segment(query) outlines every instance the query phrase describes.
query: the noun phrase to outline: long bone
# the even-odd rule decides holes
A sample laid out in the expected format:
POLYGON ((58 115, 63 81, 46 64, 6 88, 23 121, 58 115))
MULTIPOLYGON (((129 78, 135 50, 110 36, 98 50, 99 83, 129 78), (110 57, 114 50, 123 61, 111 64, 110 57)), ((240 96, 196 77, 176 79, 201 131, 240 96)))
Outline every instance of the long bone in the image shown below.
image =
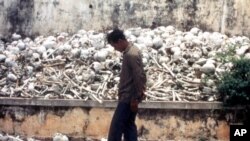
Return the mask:
POLYGON ((71 79, 67 76, 65 72, 63 72, 64 76, 74 85, 80 89, 84 89, 85 91, 89 92, 90 97, 94 100, 99 101, 97 102, 101 103, 103 102, 94 95, 95 94, 97 93, 93 91, 80 86, 77 84, 71 79))

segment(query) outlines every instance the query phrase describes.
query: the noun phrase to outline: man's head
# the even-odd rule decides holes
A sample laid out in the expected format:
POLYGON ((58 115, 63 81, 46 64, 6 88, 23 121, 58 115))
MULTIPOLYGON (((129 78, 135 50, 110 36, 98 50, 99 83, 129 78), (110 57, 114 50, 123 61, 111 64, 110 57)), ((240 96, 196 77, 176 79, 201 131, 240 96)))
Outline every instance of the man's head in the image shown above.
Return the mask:
POLYGON ((107 35, 107 40, 109 44, 115 48, 115 50, 117 50, 121 52, 125 50, 128 45, 127 39, 126 38, 122 30, 118 29, 114 29, 112 32, 107 35))

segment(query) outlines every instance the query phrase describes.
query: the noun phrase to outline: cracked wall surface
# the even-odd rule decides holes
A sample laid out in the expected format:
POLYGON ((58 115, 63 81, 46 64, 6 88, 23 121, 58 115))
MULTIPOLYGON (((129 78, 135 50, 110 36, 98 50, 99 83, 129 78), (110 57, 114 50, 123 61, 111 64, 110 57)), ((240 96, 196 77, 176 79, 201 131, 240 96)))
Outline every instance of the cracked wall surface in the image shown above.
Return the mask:
POLYGON ((250 28, 248 24, 250 21, 250 10, 248 7, 250 4, 250 0, 166 0, 144 0, 143 2, 139 0, 115 0, 107 1, 97 0, 93 1, 87 0, 76 0, 72 1, 64 0, 24 0, 0 0, 0 36, 5 37, 14 32, 27 36, 46 35, 55 34, 59 32, 65 32, 74 33, 81 29, 90 30, 105 30, 118 26, 122 28, 139 27, 150 27, 153 21, 160 25, 166 26, 169 25, 173 25, 182 30, 189 30, 190 28, 195 26, 207 31, 215 31, 225 33, 229 35, 243 35, 250 36, 250 28))
MULTIPOLYGON (((8 107, 2 106, 0 108, 1 112, 0 119, 0 132, 7 133, 13 135, 19 135, 29 137, 39 137, 50 138, 56 133, 62 133, 70 137, 90 137, 98 139, 105 138, 107 137, 110 124, 113 115, 114 109, 106 108, 55 108, 33 107, 16 107, 12 106, 8 107)), ((136 121, 138 132, 138 137, 149 140, 163 140, 161 141, 170 140, 216 140, 225 141, 229 140, 229 130, 230 124, 237 123, 241 123, 243 118, 242 111, 228 110, 168 110, 146 109, 139 109, 139 112, 136 121)))

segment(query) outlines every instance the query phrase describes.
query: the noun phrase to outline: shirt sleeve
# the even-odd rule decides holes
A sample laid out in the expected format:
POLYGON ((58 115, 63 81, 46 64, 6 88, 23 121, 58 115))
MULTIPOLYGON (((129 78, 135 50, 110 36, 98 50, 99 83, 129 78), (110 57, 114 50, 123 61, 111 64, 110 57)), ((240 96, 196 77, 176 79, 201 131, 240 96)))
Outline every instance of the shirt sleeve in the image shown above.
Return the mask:
POLYGON ((142 56, 140 52, 136 54, 131 54, 129 58, 130 58, 129 61, 131 69, 133 80, 134 86, 136 90, 136 94, 132 96, 134 97, 132 98, 138 99, 142 98, 141 97, 142 92, 145 91, 146 87, 146 76, 143 66, 142 60, 142 56))

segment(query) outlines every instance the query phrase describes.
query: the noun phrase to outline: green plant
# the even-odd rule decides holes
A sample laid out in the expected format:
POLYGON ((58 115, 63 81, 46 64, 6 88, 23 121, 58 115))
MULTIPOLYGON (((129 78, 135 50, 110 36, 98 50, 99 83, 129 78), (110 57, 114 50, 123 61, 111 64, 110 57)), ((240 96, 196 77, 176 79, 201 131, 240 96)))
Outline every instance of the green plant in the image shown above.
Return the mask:
POLYGON ((218 53, 216 57, 223 63, 233 62, 233 67, 228 71, 224 73, 223 73, 218 82, 217 89, 224 101, 224 105, 231 106, 233 106, 240 105, 245 107, 244 113, 245 117, 244 116, 243 122, 245 125, 250 126, 250 120, 249 122, 250 116, 250 104, 249 106, 250 100, 250 59, 247 59, 242 56, 237 57, 235 56, 235 52, 236 48, 240 48, 242 46, 239 44, 233 44, 226 46, 228 47, 225 52, 218 53))
MULTIPOLYGON (((233 44, 234 43, 228 43, 230 44, 226 44, 221 51, 216 53, 215 58, 215 59, 223 64, 230 62, 232 62, 237 59, 235 55, 236 51, 236 49, 240 47, 241 45, 237 43, 233 44)), ((209 79, 213 79, 214 80, 216 84, 220 83, 222 82, 218 82, 221 77, 221 74, 219 74, 216 76, 213 74, 206 74, 204 78, 201 79, 202 83, 205 84, 206 84, 209 79)))
POLYGON ((239 59, 234 59, 232 60, 233 66, 230 70, 230 71, 224 73, 219 81, 218 86, 218 90, 224 100, 225 104, 228 105, 247 105, 250 101, 250 59, 241 58, 239 59))
POLYGON ((235 55, 236 49, 237 48, 241 45, 238 44, 228 44, 224 47, 225 49, 223 51, 216 53, 216 58, 218 59, 223 63, 230 62, 235 59, 235 55))

